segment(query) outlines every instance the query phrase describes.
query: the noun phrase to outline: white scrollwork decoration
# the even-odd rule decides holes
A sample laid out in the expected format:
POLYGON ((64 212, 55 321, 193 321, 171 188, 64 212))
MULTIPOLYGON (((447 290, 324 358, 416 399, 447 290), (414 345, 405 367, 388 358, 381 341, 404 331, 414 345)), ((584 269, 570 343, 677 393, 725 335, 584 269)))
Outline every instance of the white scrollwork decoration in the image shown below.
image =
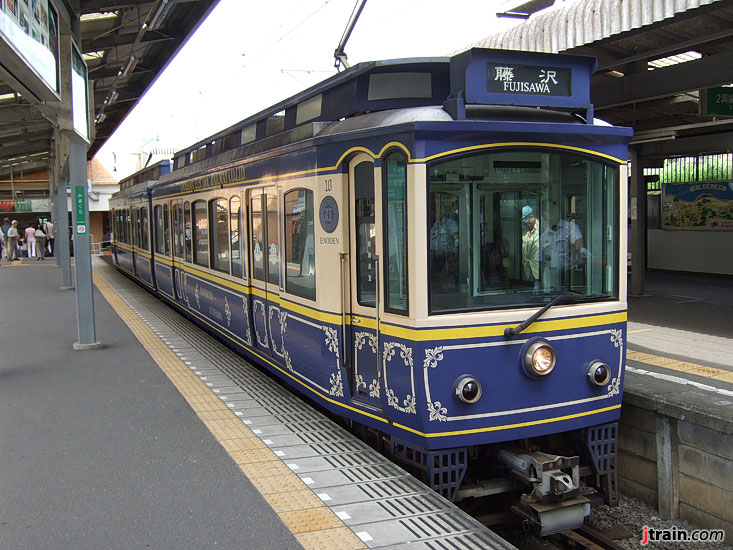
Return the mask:
POLYGON ((231 326, 232 311, 227 297, 225 295, 225 306, 224 308, 228 326, 231 326))
POLYGON ((363 386, 366 390, 366 382, 365 382, 363 377, 361 374, 357 374, 355 378, 356 390, 357 391, 363 386))
POLYGON ((433 403, 428 403, 429 421, 438 421, 443 422, 447 421, 447 408, 442 406, 440 401, 437 401, 433 403))
POLYGON ((616 348, 623 347, 623 338, 621 329, 611 329, 611 333, 610 338, 616 348))
POLYGON ((337 371, 335 374, 331 374, 330 379, 331 388, 329 393, 333 396, 343 397, 343 385, 342 381, 341 372, 337 371))
POLYGON ((426 349, 425 354, 426 356, 423 365, 424 369, 431 368, 435 368, 440 361, 444 359, 443 350, 443 346, 439 346, 432 349, 426 349))
POLYGON ((325 333, 325 342, 330 352, 334 352, 338 360, 339 357, 339 353, 338 334, 336 330, 330 327, 322 327, 325 333))
POLYGON ((201 310, 200 309, 200 293, 198 281, 195 288, 195 297, 197 305, 197 309, 201 310))
POLYGON ((378 379, 373 379, 371 383, 369 385, 369 395, 370 397, 379 398, 380 396, 380 386, 377 380, 378 379))
POLYGON ((608 390, 608 396, 610 397, 614 395, 620 394, 620 388, 621 376, 613 378, 607 388, 608 390))
POLYGON ((403 407, 399 407, 399 400, 395 395, 393 390, 388 387, 386 375, 387 365, 396 354, 396 350, 400 349, 400 356, 405 366, 410 367, 412 377, 413 364, 412 349, 400 343, 394 342, 384 342, 383 358, 385 377, 385 395, 387 399, 388 405, 404 413, 416 414, 416 399, 414 393, 414 380, 413 383, 413 390, 412 394, 408 394, 403 401, 403 407))
POLYGON ((245 323, 246 329, 245 340, 248 345, 252 345, 250 328, 249 311, 248 299, 246 296, 242 296, 242 302, 243 300, 242 306, 245 318, 245 323))
MULTIPOLYGON (((260 332, 257 328, 257 324, 254 322, 255 328, 255 334, 257 342, 260 346, 267 347, 269 346, 267 331, 264 335, 264 339, 261 338, 260 332)), ((254 299, 253 304, 253 315, 257 315, 258 307, 262 309, 262 318, 266 321, 267 316, 264 303, 254 299)))

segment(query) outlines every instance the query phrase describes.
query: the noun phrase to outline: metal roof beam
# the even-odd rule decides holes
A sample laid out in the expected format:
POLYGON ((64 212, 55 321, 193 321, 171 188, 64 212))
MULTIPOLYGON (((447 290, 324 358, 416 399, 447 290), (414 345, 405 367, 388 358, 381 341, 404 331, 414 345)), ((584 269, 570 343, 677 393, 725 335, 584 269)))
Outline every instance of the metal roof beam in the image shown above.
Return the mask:
MULTIPOLYGON (((108 35, 82 41, 82 45, 83 53, 90 53, 98 51, 106 50, 121 46, 125 46, 134 44, 138 37, 138 33, 126 33, 128 34, 108 35)), ((176 40, 176 38, 168 35, 157 32, 147 32, 139 41, 139 46, 146 46, 155 43, 176 40)))
POLYGON ((51 145, 50 139, 43 141, 38 141, 23 145, 9 146, 0 146, 0 158, 13 159, 13 158, 27 155, 44 152, 50 149, 51 145))
POLYGON ((591 98, 596 109, 607 108, 624 104, 645 101, 685 92, 717 86, 733 82, 733 50, 673 66, 627 75, 621 78, 591 85, 591 98))

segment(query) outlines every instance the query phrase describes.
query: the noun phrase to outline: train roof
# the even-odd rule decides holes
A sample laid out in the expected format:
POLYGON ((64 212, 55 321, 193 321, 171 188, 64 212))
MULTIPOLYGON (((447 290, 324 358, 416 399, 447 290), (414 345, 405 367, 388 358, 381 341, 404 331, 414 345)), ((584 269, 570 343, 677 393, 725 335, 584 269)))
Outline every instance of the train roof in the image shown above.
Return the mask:
POLYGON ((494 117, 501 111, 519 114, 522 107, 576 115, 576 121, 594 124, 593 108, 590 102, 590 78, 597 67, 595 58, 580 56, 474 48, 452 57, 404 59, 361 63, 235 124, 175 154, 173 167, 176 171, 205 159, 243 148, 264 151, 293 142, 294 138, 307 139, 328 125, 366 113, 404 111, 409 112, 418 107, 439 106, 454 120, 465 120, 478 109, 485 111, 495 105, 494 117))
POLYGON ((123 197, 131 197, 140 194, 145 194, 147 189, 159 181, 160 177, 171 171, 171 161, 166 159, 152 165, 144 168, 124 178, 119 182, 120 190, 112 195, 111 200, 117 200, 123 197))

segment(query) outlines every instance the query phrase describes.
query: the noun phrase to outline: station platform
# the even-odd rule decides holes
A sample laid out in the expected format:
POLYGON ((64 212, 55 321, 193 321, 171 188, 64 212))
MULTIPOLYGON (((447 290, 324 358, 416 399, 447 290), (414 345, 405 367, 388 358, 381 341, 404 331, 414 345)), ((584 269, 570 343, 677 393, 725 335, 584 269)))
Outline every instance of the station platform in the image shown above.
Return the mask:
POLYGON ((104 346, 100 350, 74 351, 71 346, 77 339, 75 292, 58 290, 61 274, 54 261, 24 261, 0 265, 0 298, 3 319, 0 329, 0 525, 0 548, 108 549, 159 548, 355 549, 360 548, 510 550, 514 547, 288 391, 119 273, 100 258, 93 258, 97 338, 104 346))
MULTIPOLYGON (((0 264, 0 460, 3 467, 0 479, 0 548, 209 548, 226 545, 235 548, 391 548, 396 550, 439 548, 513 548, 493 533, 276 384, 245 361, 121 275, 100 258, 94 258, 96 328, 102 350, 81 352, 71 349, 77 337, 75 292, 59 290, 60 272, 51 257, 44 262, 26 261, 0 264)), ((626 395, 633 399, 660 400, 725 426, 731 423, 733 398, 733 281, 727 278, 649 273, 645 296, 630 298, 626 395)))

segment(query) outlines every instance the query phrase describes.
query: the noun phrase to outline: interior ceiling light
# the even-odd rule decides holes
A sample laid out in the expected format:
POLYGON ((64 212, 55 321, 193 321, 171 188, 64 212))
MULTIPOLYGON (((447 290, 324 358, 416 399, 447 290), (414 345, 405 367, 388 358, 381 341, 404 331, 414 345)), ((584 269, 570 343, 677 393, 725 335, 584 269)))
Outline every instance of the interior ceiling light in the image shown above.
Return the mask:
POLYGON ((702 58, 702 53, 692 50, 687 52, 682 53, 651 61, 648 62, 648 70, 653 70, 657 68, 661 68, 696 60, 702 58))

